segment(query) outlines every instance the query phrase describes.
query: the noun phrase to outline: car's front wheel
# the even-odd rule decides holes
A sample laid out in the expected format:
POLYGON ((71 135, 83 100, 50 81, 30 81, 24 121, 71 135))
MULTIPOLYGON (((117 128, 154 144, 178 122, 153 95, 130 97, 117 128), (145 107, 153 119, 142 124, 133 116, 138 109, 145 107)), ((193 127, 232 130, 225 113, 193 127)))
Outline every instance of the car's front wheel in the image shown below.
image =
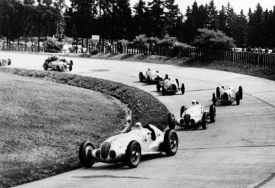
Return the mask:
POLYGON ((170 113, 168 115, 168 124, 170 129, 175 129, 175 126, 176 122, 175 124, 175 118, 174 114, 170 113))
POLYGON ((181 89, 183 95, 185 92, 185 87, 183 83, 182 84, 181 89))
POLYGON ((143 79, 144 77, 142 72, 140 72, 139 75, 139 81, 142 82, 143 82, 143 79))
POLYGON ((162 88, 162 94, 163 96, 166 95, 166 91, 163 85, 162 88))
POLYGON ((178 149, 178 137, 176 132, 172 129, 168 129, 165 133, 164 140, 164 149, 165 153, 169 156, 172 156, 176 154, 178 149))
POLYGON ((79 151, 79 158, 80 162, 83 167, 88 168, 92 167, 95 162, 92 158, 92 152, 94 149, 94 147, 92 143, 88 140, 84 141, 80 146, 79 151))
POLYGON ((157 88, 158 93, 160 91, 161 85, 158 83, 156 86, 157 88))
POLYGON ((202 127, 203 129, 207 129, 208 127, 208 117, 206 112, 204 112, 202 118, 202 127))
POLYGON ((210 114, 210 121, 211 123, 215 122, 216 116, 216 109, 214 105, 211 105, 209 110, 210 114))
POLYGON ((44 70, 48 70, 48 64, 45 62, 43 66, 44 70))
POLYGON ((138 142, 136 141, 132 141, 128 146, 126 152, 126 162, 130 169, 131 168, 135 168, 139 165, 141 158, 141 148, 138 142))
POLYGON ((72 71, 72 65, 69 66, 69 71, 72 71))
POLYGON ((236 104, 239 105, 240 103, 240 95, 238 91, 236 94, 236 104))
POLYGON ((215 93, 213 93, 213 95, 212 99, 213 105, 216 105, 216 100, 215 93))

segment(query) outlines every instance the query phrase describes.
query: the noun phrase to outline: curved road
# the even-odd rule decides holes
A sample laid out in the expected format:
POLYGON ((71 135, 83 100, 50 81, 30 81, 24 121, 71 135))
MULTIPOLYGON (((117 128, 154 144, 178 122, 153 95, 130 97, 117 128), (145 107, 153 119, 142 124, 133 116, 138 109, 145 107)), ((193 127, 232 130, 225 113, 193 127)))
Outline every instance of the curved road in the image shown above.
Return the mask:
MULTIPOLYGON (((80 169, 17 187, 59 187, 101 187, 105 188, 122 187, 152 187, 156 188, 161 187, 201 188, 206 187, 213 188, 242 187, 274 187, 275 157, 275 82, 259 78, 227 72, 203 69, 182 67, 170 65, 141 63, 135 62, 101 60, 78 58, 69 58, 74 60, 74 65, 72 73, 111 80, 134 86, 150 93, 167 106, 168 110, 178 117, 182 105, 189 106, 192 99, 197 100, 208 109, 212 102, 211 99, 216 87, 222 84, 231 85, 237 88, 241 85, 244 89, 244 97, 239 106, 235 105, 223 106, 217 104, 217 118, 215 123, 209 125, 207 130, 186 130, 180 127, 176 127, 179 138, 179 149, 177 155, 168 158, 164 155, 145 158, 136 169, 129 169, 125 166, 97 163, 90 169, 80 169), (147 85, 138 81, 138 75, 140 71, 145 72, 149 67, 174 78, 178 78, 180 83, 185 83, 186 91, 185 95, 163 96, 157 92, 155 85, 147 85)), ((2 58, 10 57, 12 61, 11 67, 42 70, 42 65, 46 57, 45 55, 40 55, 0 52, 2 58)))

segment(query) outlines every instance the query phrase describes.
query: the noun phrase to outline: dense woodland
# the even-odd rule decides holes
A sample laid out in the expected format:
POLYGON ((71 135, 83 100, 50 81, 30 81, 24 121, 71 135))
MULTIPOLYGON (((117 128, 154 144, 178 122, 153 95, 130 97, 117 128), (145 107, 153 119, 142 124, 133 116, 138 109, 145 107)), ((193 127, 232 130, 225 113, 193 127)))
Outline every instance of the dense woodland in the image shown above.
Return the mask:
POLYGON ((17 41, 26 39, 32 37, 36 37, 40 41, 45 40, 45 37, 54 35, 71 37, 72 38, 91 38, 91 35, 100 35, 101 39, 113 41, 124 39, 130 41, 143 34, 149 37, 155 37, 162 39, 166 36, 176 37, 178 41, 192 45, 199 33, 199 29, 208 29, 217 31, 221 31, 229 37, 233 38, 237 47, 250 47, 275 48, 275 6, 268 10, 263 10, 260 4, 247 10, 236 13, 229 3, 221 7, 217 8, 213 0, 206 4, 197 5, 196 1, 185 10, 186 14, 183 14, 174 0, 152 0, 146 3, 142 0, 138 0, 131 10, 129 0, 70 0, 71 5, 67 6, 64 0, 0 0, 0 37, 8 41, 17 41), (249 13, 244 15, 244 11, 249 13))

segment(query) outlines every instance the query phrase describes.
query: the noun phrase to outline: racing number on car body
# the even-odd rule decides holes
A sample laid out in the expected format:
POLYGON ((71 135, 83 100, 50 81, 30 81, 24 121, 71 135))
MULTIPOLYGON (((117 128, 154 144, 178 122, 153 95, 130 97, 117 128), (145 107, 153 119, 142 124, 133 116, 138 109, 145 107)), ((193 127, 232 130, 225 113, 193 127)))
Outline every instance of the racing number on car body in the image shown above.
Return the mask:
POLYGON ((143 142, 147 142, 147 137, 144 135, 140 133, 137 134, 141 137, 141 138, 143 142))

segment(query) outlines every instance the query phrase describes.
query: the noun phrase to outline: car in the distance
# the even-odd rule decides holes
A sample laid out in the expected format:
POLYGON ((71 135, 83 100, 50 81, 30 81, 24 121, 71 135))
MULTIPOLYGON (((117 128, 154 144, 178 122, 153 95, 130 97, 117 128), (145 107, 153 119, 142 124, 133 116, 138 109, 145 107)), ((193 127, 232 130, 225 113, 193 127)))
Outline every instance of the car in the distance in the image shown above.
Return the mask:
POLYGON ((139 78, 140 82, 146 81, 149 84, 154 83, 158 84, 156 83, 160 83, 158 82, 164 79, 163 78, 159 72, 160 71, 155 70, 151 70, 149 67, 145 74, 144 75, 141 71, 139 74, 139 78))
POLYGON ((169 129, 163 132, 159 129, 153 125, 148 124, 143 127, 142 128, 141 123, 137 122, 132 128, 129 132, 113 136, 108 138, 101 144, 99 148, 95 148, 92 142, 88 140, 84 141, 80 146, 79 151, 79 157, 81 165, 87 168, 92 167, 95 162, 112 163, 118 163, 123 162, 127 164, 130 168, 134 168, 138 166, 140 162, 142 156, 147 155, 156 154, 160 154, 164 151, 168 156, 172 156, 176 154, 178 147, 178 137, 175 131, 171 129, 169 129))
POLYGON ((0 66, 4 66, 11 65, 11 61, 8 57, 8 59, 0 59, 0 66))
POLYGON ((241 100, 243 99, 243 87, 241 86, 239 86, 239 90, 237 91, 234 87, 225 85, 224 86, 218 87, 216 89, 216 95, 214 92, 212 97, 213 105, 216 105, 217 102, 221 102, 223 104, 232 104, 235 100, 236 102, 236 104, 239 105, 241 100))
POLYGON ((180 88, 178 79, 173 79, 168 77, 168 74, 166 74, 165 77, 165 79, 158 82, 156 86, 158 93, 162 88, 162 95, 171 94, 176 94, 180 90, 183 95, 185 92, 185 87, 183 82, 180 88))
POLYGON ((48 70, 50 67, 52 70, 61 71, 67 70, 72 71, 73 63, 73 61, 71 60, 69 61, 63 58, 63 59, 60 58, 54 55, 55 56, 48 57, 45 61, 43 65, 44 70, 48 70))
POLYGON ((216 121, 216 109, 214 105, 209 106, 209 112, 206 111, 204 107, 198 101, 192 100, 192 104, 188 109, 184 106, 181 107, 180 112, 180 118, 175 118, 174 114, 170 113, 168 115, 168 121, 169 127, 170 129, 174 129, 176 125, 187 128, 192 129, 197 129, 201 125, 203 129, 207 129, 208 127, 208 119, 212 123, 216 121))

